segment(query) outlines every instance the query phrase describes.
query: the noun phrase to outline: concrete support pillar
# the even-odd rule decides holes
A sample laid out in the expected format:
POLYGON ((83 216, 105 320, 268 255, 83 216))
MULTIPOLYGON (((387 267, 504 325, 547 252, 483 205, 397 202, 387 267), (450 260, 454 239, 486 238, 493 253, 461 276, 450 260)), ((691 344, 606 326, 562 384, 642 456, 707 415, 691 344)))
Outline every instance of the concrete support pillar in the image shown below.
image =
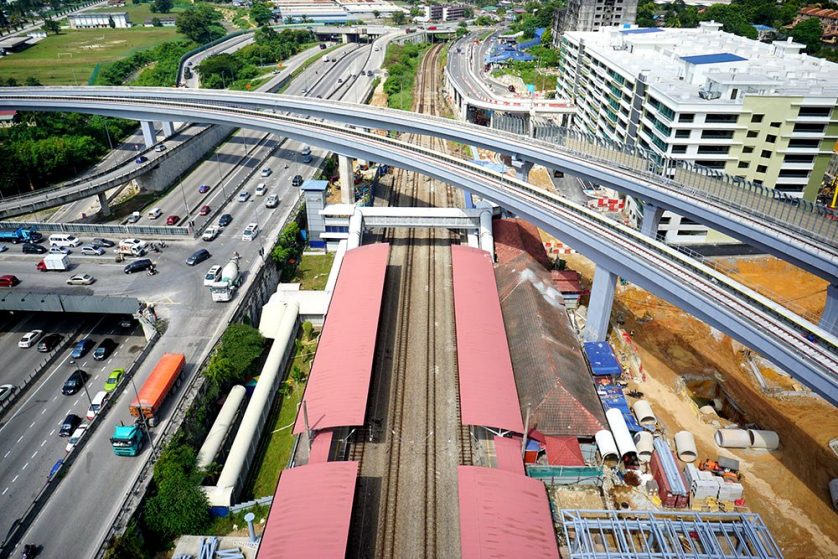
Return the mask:
POLYGON ((819 323, 820 327, 831 334, 838 336, 838 285, 829 285, 827 288, 827 295, 826 304, 819 323))
POLYGON ((110 216, 111 212, 107 198, 106 194, 105 192, 101 192, 97 194, 100 207, 100 211, 103 216, 110 216))
POLYGON ((656 205, 649 202, 644 202, 641 229, 641 233, 647 237, 656 238, 659 225, 664 209, 656 205))
POLYGON ((516 170, 516 178, 521 181, 528 182, 528 175, 533 166, 532 162, 513 159, 512 163, 516 170))
POLYGON ((354 204, 354 182, 353 159, 342 155, 338 155, 338 166, 341 188, 341 203, 354 204))
POLYGON ((175 131, 174 129, 173 122, 169 121, 162 121, 161 126, 165 138, 168 138, 174 135, 175 131))
POLYGON ((155 130, 154 130, 152 122, 148 121, 140 121, 144 142, 146 147, 149 148, 154 146, 156 138, 155 130))
POLYGON ((606 340, 615 291, 617 275, 597 264, 594 276, 588 309, 586 326, 583 335, 584 341, 602 341, 606 340))

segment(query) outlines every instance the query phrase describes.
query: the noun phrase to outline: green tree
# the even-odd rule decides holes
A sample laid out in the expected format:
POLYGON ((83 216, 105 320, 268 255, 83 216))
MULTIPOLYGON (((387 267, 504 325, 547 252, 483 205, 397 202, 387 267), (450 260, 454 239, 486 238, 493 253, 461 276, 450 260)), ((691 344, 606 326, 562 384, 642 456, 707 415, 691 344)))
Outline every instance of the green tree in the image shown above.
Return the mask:
POLYGON ((261 2, 255 2, 250 11, 250 18, 260 26, 266 25, 273 18, 273 14, 270 8, 265 4, 261 2))
POLYGON ((702 12, 701 17, 701 21, 708 21, 713 20, 722 24, 724 31, 749 38, 756 39, 758 35, 757 31, 751 24, 748 19, 739 6, 731 4, 732 5, 713 4, 702 12))
POLYGON ((406 16, 404 12, 400 11, 396 11, 391 14, 391 20, 394 25, 403 25, 406 21, 406 16))
POLYGON ((156 17, 153 17, 151 20, 152 26, 155 27, 162 27, 162 23, 160 19, 156 17))
POLYGON ((200 486, 204 475, 195 468, 195 451, 187 445, 174 441, 166 447, 154 468, 154 492, 146 501, 143 509, 145 522, 149 529, 163 541, 168 541, 180 535, 199 533, 209 524, 209 511, 207 498, 200 486))
POLYGON ((112 16, 109 15, 108 20, 108 25, 111 29, 115 29, 116 28, 116 24, 112 17, 112 16))
POLYGON ((240 58, 231 53, 224 53, 211 56, 203 60, 198 66, 198 70, 201 76, 202 86, 209 88, 224 88, 230 83, 239 78, 239 73, 244 65, 240 58))
POLYGON ((815 18, 810 18, 803 21, 797 25, 791 30, 790 34, 796 42, 806 45, 806 52, 811 55, 818 53, 821 48, 821 39, 823 31, 822 26, 819 20, 815 18))
POLYGON ((170 13, 173 7, 173 0, 153 0, 150 7, 150 11, 153 13, 170 13))
POLYGON ((177 21, 177 27, 178 31, 192 40, 199 44, 205 44, 223 36, 225 33, 223 27, 219 24, 222 20, 222 14, 217 10, 205 4, 196 4, 191 6, 178 16, 177 21))
POLYGON ((374 18, 377 19, 380 17, 380 11, 376 9, 372 11, 374 18))
POLYGON ((32 76, 30 76, 25 79, 24 85, 32 87, 33 86, 41 86, 42 84, 38 79, 32 76))
POLYGON ((459 38, 463 37, 468 34, 468 29, 464 26, 462 26, 457 28, 456 33, 456 37, 459 38))
POLYGON ((51 19, 45 19, 43 24, 43 28, 46 33, 60 34, 60 30, 61 30, 59 22, 55 20, 51 19))

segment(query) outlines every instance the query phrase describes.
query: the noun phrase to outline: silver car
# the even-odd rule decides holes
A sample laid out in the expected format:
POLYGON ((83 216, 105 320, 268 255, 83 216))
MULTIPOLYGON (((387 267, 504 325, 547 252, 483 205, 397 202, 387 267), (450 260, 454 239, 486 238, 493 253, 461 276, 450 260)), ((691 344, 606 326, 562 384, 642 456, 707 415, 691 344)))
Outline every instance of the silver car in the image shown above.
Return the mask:
POLYGON ((69 285, 89 285, 93 284, 96 280, 92 275, 88 274, 76 274, 67 279, 66 283, 69 285))
POLYGON ((81 255, 87 255, 100 256, 104 254, 104 249, 99 246, 93 245, 83 245, 80 249, 81 255))

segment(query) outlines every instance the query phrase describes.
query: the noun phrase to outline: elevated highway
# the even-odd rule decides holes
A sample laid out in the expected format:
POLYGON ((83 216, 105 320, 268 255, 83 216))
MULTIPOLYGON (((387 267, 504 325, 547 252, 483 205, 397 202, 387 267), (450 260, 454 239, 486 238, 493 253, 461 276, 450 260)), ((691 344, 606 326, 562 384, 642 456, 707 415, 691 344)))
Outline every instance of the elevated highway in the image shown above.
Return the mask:
MULTIPOLYGON (((526 162, 556 169, 631 195, 704 224, 803 268, 838 285, 838 213, 804 201, 786 198, 770 190, 733 182, 722 176, 705 174, 696 169, 678 168, 674 170, 675 179, 662 176, 673 170, 661 169, 637 151, 625 152, 613 146, 570 137, 560 145, 444 118, 336 101, 272 94, 154 88, 133 88, 50 87, 0 89, 0 106, 22 110, 76 110, 84 112, 100 112, 130 118, 132 101, 148 106, 182 101, 187 104, 288 112, 363 127, 430 135, 514 156, 526 162), (122 104, 112 105, 118 99, 122 104)), ((11 203, 0 202, 0 212, 8 211, 22 201, 11 203)), ((233 115, 222 123, 239 125, 233 115)))
MULTIPOLYGON (((18 96, 3 92, 0 104, 26 109, 74 111, 142 120, 158 120, 172 114, 191 122, 234 125, 278 134, 351 157, 371 159, 417 172, 468 190, 508 208, 581 251, 598 264, 676 305, 762 354, 832 403, 838 403, 838 339, 784 308, 712 269, 637 231, 614 222, 593 211, 538 189, 522 181, 501 175, 459 159, 418 146, 330 123, 221 104, 217 98, 214 103, 203 100, 130 97, 122 93, 91 95, 60 95, 53 89, 46 95, 37 95, 36 89, 18 96)), ((317 99, 307 111, 317 112, 316 106, 343 106, 317 99)), ((404 119, 421 120, 420 114, 395 113, 404 119)), ((294 98, 278 98, 292 105, 307 100, 294 98)), ((364 106, 348 105, 355 114, 364 112, 364 106)))

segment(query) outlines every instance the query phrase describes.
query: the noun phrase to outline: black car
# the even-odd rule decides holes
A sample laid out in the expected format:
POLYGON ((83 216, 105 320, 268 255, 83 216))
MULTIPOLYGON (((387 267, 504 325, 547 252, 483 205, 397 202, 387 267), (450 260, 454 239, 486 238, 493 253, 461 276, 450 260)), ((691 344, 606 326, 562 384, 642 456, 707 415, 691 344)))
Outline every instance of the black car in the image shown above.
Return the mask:
POLYGON ((102 238, 94 238, 91 240, 91 244, 101 247, 110 248, 115 246, 114 242, 110 240, 102 238))
POLYGON ((146 270, 152 267, 153 265, 150 259, 138 259, 126 265, 123 270, 125 274, 129 274, 146 270))
POLYGON ((231 215, 229 214, 224 214, 220 216, 218 223, 219 227, 225 227, 231 223, 233 219, 231 215))
POLYGON ((67 395, 71 395, 76 393, 82 388, 88 377, 88 374, 84 371, 79 369, 73 372, 64 383, 62 390, 62 394, 67 395))
POLYGON ((204 249, 199 249, 187 258, 186 264, 192 266, 196 265, 212 257, 208 250, 204 249))
POLYGON ((300 175, 295 175, 292 180, 292 186, 296 187, 300 187, 303 183, 303 177, 300 175))
POLYGON ((135 318, 131 315, 125 315, 119 318, 119 326, 122 328, 133 328, 135 325, 135 318))
POLYGON ((37 351, 45 353, 52 351, 55 347, 59 345, 63 338, 62 334, 52 333, 54 334, 49 334, 43 338, 42 338, 37 347, 37 351))
POLYGON ((43 246, 31 243, 24 243, 22 246, 22 252, 25 254, 43 254, 49 251, 47 248, 43 246))
POLYGON ((94 350, 93 356, 94 360, 100 361, 106 359, 113 351, 117 345, 115 341, 110 338, 105 338, 99 343, 98 347, 94 350))
POLYGON ((59 437, 69 437, 78 427, 81 423, 81 418, 74 414, 68 414, 62 423, 59 432, 59 437))

